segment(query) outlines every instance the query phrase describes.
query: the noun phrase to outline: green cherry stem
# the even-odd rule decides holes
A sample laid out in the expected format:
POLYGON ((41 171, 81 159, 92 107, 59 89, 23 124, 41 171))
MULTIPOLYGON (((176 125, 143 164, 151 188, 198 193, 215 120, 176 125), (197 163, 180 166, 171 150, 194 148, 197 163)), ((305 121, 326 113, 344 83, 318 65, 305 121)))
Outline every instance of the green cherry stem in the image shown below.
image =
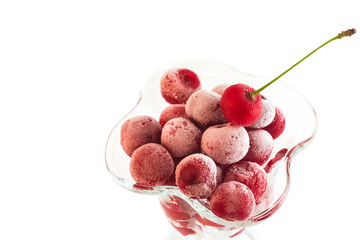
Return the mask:
POLYGON ((344 37, 349 37, 356 33, 356 29, 352 28, 354 29, 349 29, 345 31, 343 31, 320 46, 311 52, 303 58, 288 69, 275 78, 271 81, 262 87, 256 90, 249 93, 252 98, 253 98, 259 93, 263 90, 265 89, 277 80, 288 72, 311 55, 318 50, 329 43, 337 39, 341 39, 344 37))

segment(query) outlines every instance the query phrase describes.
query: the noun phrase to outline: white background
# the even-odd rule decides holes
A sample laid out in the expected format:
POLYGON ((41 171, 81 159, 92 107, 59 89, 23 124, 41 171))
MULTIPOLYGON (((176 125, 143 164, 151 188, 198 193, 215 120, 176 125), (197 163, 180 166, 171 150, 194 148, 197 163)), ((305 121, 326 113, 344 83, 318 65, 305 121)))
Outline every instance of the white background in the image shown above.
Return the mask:
MULTIPOLYGON (((360 19, 356 0, 327 1, 238 1, 153 0, 143 1, 99 1, 91 0, 33 1, 1 0, 0 5, 0 223, 0 239, 12 240, 29 239, 97 239, 116 240, 163 239, 171 230, 160 209, 155 197, 138 195, 123 189, 114 182, 106 170, 104 160, 105 143, 112 128, 135 104, 141 83, 159 68, 171 62, 191 58, 205 58, 225 62, 244 72, 270 77, 275 77, 310 51, 341 31, 350 28, 360 28, 360 19)), ((292 184, 289 195, 282 208, 266 222, 253 229, 266 239, 360 239, 358 232, 359 194, 359 92, 360 32, 352 37, 336 41, 325 47, 285 76, 283 80, 298 88, 312 103, 318 114, 319 128, 314 142, 297 156, 292 166, 292 184)))

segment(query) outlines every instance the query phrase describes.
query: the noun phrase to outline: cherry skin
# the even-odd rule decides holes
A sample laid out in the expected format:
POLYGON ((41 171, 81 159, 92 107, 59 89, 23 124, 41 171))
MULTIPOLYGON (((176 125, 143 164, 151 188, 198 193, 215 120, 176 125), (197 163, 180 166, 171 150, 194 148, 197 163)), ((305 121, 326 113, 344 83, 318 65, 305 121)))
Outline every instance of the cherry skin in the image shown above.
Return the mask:
POLYGON ((274 139, 278 138, 283 132, 285 128, 285 124, 286 122, 285 117, 282 111, 282 110, 277 107, 275 107, 275 116, 272 122, 267 126, 263 128, 265 130, 269 132, 273 138, 274 139))
POLYGON ((185 110, 185 104, 174 104, 166 107, 161 113, 159 118, 159 122, 162 127, 170 120, 174 118, 181 117, 186 118, 190 118, 186 115, 185 110))
POLYGON ((235 181, 245 184, 252 192, 254 196, 256 203, 260 203, 261 199, 265 192, 267 188, 267 175, 264 169, 258 164, 254 162, 244 161, 240 161, 231 165, 227 170, 224 177, 224 182, 235 181))
POLYGON ((163 97, 168 103, 173 104, 185 104, 190 95, 201 88, 201 83, 196 73, 188 69, 184 68, 178 69, 172 69, 166 72, 162 77, 160 81, 161 93, 163 97))
POLYGON ((189 197, 198 199, 201 198, 209 198, 216 187, 216 182, 217 168, 215 163, 209 156, 199 153, 189 155, 182 160, 180 162, 177 166, 175 171, 176 183, 181 192, 185 195, 189 197))
POLYGON ((224 92, 220 100, 220 107, 227 121, 235 125, 240 126, 246 127, 251 125, 257 121, 261 115, 262 111, 262 102, 260 93, 252 97, 249 93, 255 91, 255 89, 247 85, 239 83, 229 86, 224 92))
POLYGON ((245 221, 250 217, 254 210, 256 205, 254 196, 252 192, 245 184, 235 181, 229 181, 221 184, 217 187, 211 196, 210 201, 210 207, 213 213, 219 217, 223 218, 230 221, 245 221))
POLYGON ((270 133, 265 130, 261 129, 248 129, 248 133, 250 146, 247 153, 242 160, 246 161, 255 162, 261 166, 265 164, 269 158, 273 150, 274 145, 273 141, 274 142, 272 137, 270 133))
POLYGON ((275 116, 275 106, 269 100, 265 99, 262 98, 262 113, 258 120, 253 124, 248 127, 251 128, 256 129, 265 127, 270 124, 273 120, 275 116))
POLYGON ((169 179, 172 174, 174 170, 174 163, 173 159, 168 151, 162 145, 155 143, 148 143, 138 148, 132 153, 130 163, 130 171, 131 175, 135 181, 141 185, 146 186, 157 186, 162 185, 169 179))

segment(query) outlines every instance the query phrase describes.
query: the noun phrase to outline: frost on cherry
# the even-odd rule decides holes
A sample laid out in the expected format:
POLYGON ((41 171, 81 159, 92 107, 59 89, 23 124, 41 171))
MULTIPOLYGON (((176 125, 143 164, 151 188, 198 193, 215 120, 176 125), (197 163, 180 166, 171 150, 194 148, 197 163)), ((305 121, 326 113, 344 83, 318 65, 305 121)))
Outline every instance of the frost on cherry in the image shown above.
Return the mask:
POLYGON ((252 97, 249 93, 255 90, 251 87, 241 83, 231 85, 221 82, 212 89, 202 89, 200 80, 195 72, 189 69, 181 68, 168 70, 160 79, 161 93, 166 105, 159 116, 136 116, 125 121, 121 129, 121 145, 125 152, 131 157, 130 168, 132 176, 138 185, 155 186, 170 184, 177 186, 182 193, 188 197, 196 199, 203 199, 209 201, 208 205, 214 214, 225 219, 237 221, 243 221, 249 218, 253 212, 256 205, 261 201, 267 185, 267 176, 263 167, 269 159, 273 149, 273 135, 278 137, 282 132, 285 125, 283 120, 284 116, 270 100, 264 98, 259 94, 252 97), (231 205, 235 212, 220 211, 225 205, 231 205), (242 202, 234 201, 240 196, 246 196, 242 202), (248 178, 253 175, 258 178, 248 178))

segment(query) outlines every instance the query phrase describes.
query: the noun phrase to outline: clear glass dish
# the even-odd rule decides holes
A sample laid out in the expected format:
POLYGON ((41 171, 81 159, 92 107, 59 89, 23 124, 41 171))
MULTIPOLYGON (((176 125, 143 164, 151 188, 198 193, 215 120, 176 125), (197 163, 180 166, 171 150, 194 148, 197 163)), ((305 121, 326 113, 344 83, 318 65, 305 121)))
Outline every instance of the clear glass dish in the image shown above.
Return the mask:
POLYGON ((244 73, 223 63, 207 60, 194 59, 177 62, 165 66, 148 79, 141 88, 138 101, 134 107, 129 105, 130 112, 116 124, 107 141, 105 154, 106 166, 111 175, 120 186, 135 193, 154 195, 158 195, 159 200, 169 221, 182 236, 186 239, 234 239, 241 236, 244 229, 262 222, 276 212, 285 200, 290 186, 290 171, 291 163, 297 153, 308 145, 315 135, 317 127, 317 119, 316 114, 309 101, 296 90, 280 80, 261 93, 276 106, 283 110, 286 120, 286 128, 282 135, 274 141, 274 148, 269 161, 264 167, 268 173, 268 190, 264 199, 256 208, 252 216, 246 221, 241 222, 235 221, 228 221, 218 217, 212 213, 208 206, 208 201, 191 199, 182 194, 176 186, 166 186, 148 187, 140 186, 132 179, 129 169, 130 158, 123 150, 120 144, 120 133, 122 123, 132 117, 139 115, 148 115, 158 119, 162 110, 168 105, 163 99, 160 92, 160 78, 168 70, 172 68, 188 68, 197 73, 202 83, 202 88, 210 90, 217 85, 224 83, 232 84, 241 82, 249 85, 256 89, 267 83, 270 79, 244 73))

